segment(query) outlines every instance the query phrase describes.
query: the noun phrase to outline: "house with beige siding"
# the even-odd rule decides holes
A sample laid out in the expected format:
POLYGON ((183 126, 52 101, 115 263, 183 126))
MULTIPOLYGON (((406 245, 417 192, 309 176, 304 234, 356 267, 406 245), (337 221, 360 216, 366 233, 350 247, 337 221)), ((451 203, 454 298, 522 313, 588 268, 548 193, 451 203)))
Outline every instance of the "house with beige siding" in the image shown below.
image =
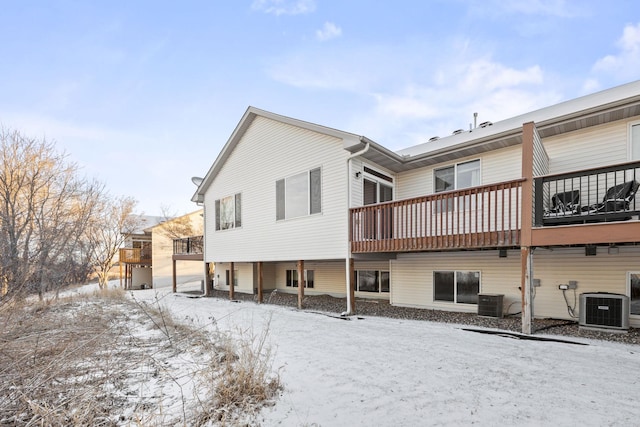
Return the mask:
POLYGON ((300 306, 304 294, 328 294, 347 298, 346 313, 357 313, 357 298, 381 299, 398 306, 469 312, 496 316, 521 315, 524 332, 531 333, 531 319, 538 317, 579 320, 583 326, 612 329, 640 326, 640 203, 635 196, 640 180, 640 81, 561 103, 499 122, 484 124, 396 152, 365 137, 249 107, 191 199, 205 209, 204 262, 215 267, 214 277, 206 282, 233 292, 256 293, 260 300, 264 291, 298 292, 300 306))
POLYGON ((203 213, 202 208, 190 213, 172 218, 168 218, 151 228, 152 242, 152 263, 153 267, 152 274, 153 287, 162 287, 172 284, 174 288, 179 284, 204 280, 205 272, 202 264, 203 258, 202 236, 203 232, 203 213))

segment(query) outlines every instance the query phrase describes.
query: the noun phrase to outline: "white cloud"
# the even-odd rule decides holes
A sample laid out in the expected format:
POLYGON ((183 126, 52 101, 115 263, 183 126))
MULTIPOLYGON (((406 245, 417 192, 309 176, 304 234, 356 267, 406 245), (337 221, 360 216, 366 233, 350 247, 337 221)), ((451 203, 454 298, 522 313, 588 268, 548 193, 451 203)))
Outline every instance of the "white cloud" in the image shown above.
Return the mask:
POLYGON ((335 38, 340 37, 342 33, 342 29, 334 24, 330 22, 325 22, 325 23, 322 29, 316 31, 316 39, 320 41, 326 41, 335 38))
POLYGON ((485 1, 471 4, 472 9, 475 13, 484 14, 494 14, 498 13, 532 15, 538 15, 562 17, 571 17, 581 15, 585 13, 584 6, 576 8, 575 4, 570 4, 565 0, 529 0, 525 1, 519 0, 485 0, 485 1))
POLYGON ((608 55, 598 60, 593 67, 593 71, 611 74, 621 79, 637 79, 640 72, 640 23, 633 25, 630 24, 625 27, 622 35, 616 44, 619 49, 617 54, 608 55))
POLYGON ((277 16, 284 15, 294 15, 311 13, 315 11, 316 6, 314 0, 297 0, 293 1, 281 0, 254 0, 251 6, 253 10, 261 11, 268 14, 272 14, 277 16))
POLYGON ((545 73, 541 65, 532 64, 522 67, 515 67, 494 59, 490 53, 477 54, 488 50, 474 48, 472 41, 457 40, 430 45, 419 42, 394 45, 362 46, 345 45, 338 49, 324 49, 320 47, 313 51, 301 51, 292 56, 276 58, 268 71, 275 80, 303 89, 342 91, 361 107, 353 109, 349 118, 342 118, 346 124, 343 129, 363 134, 393 149, 424 142, 433 135, 447 136, 457 129, 468 129, 474 112, 479 112, 479 121, 498 121, 554 104, 564 98, 557 86, 545 80, 545 73))

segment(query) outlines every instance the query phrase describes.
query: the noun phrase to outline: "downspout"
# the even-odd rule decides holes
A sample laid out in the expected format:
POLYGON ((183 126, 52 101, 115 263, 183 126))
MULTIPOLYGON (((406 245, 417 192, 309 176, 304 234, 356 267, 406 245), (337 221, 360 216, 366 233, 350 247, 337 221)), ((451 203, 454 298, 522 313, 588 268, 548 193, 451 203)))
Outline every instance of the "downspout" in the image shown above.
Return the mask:
MULTIPOLYGON (((367 140, 365 147, 361 150, 350 155, 347 159, 347 224, 349 224, 350 218, 350 210, 352 201, 351 192, 352 168, 352 159, 366 153, 370 149, 370 144, 367 140)), ((351 315, 351 308, 352 304, 351 297, 351 285, 350 262, 351 255, 350 242, 350 236, 347 237, 347 247, 345 263, 346 269, 346 298, 347 308, 343 315, 351 315)), ((362 142, 364 137, 359 137, 362 142)))

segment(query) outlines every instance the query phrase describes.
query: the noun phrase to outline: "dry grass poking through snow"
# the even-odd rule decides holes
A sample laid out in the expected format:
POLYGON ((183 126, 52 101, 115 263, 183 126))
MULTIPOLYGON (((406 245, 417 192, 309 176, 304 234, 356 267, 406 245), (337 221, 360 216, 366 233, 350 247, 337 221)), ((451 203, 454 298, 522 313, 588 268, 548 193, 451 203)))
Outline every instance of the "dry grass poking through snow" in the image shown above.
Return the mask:
POLYGON ((274 400, 280 387, 279 377, 272 369, 270 351, 264 346, 267 330, 258 336, 238 340, 214 331, 174 321, 158 302, 151 305, 128 300, 122 292, 113 290, 94 295, 41 303, 0 305, 0 425, 68 425, 73 426, 154 425, 233 425, 252 424, 259 409, 274 400))

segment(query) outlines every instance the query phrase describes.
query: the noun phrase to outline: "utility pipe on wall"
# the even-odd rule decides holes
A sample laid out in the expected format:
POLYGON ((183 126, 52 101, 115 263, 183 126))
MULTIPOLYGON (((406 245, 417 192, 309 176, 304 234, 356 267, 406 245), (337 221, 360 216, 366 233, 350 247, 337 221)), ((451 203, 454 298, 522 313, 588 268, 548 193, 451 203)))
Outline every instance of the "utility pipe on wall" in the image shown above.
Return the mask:
MULTIPOLYGON (((367 140, 365 147, 361 150, 350 155, 347 159, 347 223, 348 225, 350 220, 351 196, 352 165, 352 159, 366 153, 370 149, 370 144, 367 140)), ((347 308, 343 315, 348 315, 355 314, 351 312, 352 303, 351 298, 351 286, 350 261, 351 256, 350 243, 350 236, 347 236, 347 255, 345 260, 346 280, 346 296, 347 308)), ((360 137, 361 141, 363 141, 363 137, 360 137)))

